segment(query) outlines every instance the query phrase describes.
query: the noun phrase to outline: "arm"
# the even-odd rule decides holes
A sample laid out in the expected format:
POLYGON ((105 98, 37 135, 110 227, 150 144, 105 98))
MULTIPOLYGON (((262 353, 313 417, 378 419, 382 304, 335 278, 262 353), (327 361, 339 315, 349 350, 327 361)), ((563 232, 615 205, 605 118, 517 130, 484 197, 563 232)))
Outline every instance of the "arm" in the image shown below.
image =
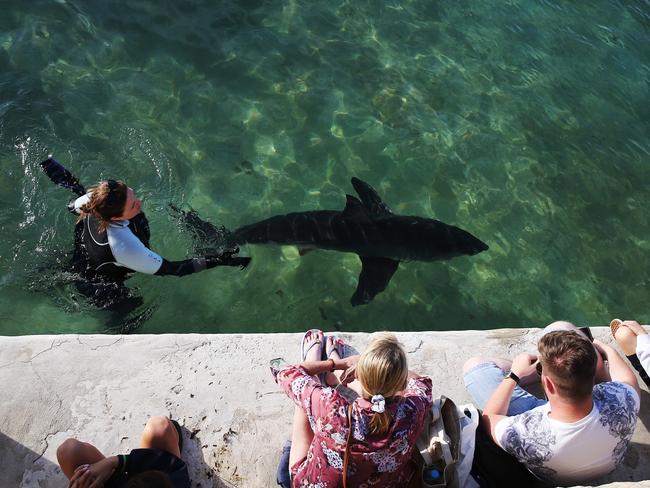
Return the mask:
MULTIPOLYGON (((496 437, 495 430, 497 423, 507 417, 507 413, 513 393, 517 384, 512 378, 505 378, 503 380, 488 400, 482 413, 482 417, 491 436, 494 441, 499 444, 496 437)), ((520 378, 529 370, 531 365, 537 360, 536 356, 524 353, 516 356, 512 364, 511 371, 520 378)))
POLYGON ((136 271, 148 274, 182 276, 195 273, 218 266, 239 266, 243 268, 251 261, 249 257, 233 257, 231 253, 226 252, 218 256, 214 255, 189 259, 181 261, 168 261, 145 246, 143 242, 134 235, 128 227, 116 229, 109 229, 109 243, 116 261, 121 265, 136 271))
POLYGON ((359 356, 355 355, 340 359, 336 359, 332 358, 324 361, 306 361, 300 364, 302 368, 308 375, 313 376, 326 372, 330 372, 334 370, 346 370, 357 364, 359 356))
POLYGON ((640 390, 635 375, 615 349, 610 346, 605 344, 598 340, 594 340, 594 345, 597 349, 609 363, 609 370, 612 381, 623 383, 632 387, 640 398, 640 390))
POLYGON ((103 487, 105 483, 113 474, 119 465, 119 461, 118 456, 111 456, 100 460, 92 464, 84 464, 77 467, 70 479, 69 488, 96 488, 103 487))

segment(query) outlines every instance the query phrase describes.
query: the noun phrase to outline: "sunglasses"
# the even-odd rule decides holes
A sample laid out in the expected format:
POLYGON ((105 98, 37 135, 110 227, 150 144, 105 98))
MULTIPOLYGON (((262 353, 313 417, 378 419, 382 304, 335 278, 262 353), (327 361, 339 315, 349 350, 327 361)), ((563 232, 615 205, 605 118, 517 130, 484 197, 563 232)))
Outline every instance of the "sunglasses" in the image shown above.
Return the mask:
POLYGON ((536 370, 539 376, 543 375, 542 374, 543 368, 542 370, 542 365, 541 361, 538 360, 535 367, 536 367, 536 370))

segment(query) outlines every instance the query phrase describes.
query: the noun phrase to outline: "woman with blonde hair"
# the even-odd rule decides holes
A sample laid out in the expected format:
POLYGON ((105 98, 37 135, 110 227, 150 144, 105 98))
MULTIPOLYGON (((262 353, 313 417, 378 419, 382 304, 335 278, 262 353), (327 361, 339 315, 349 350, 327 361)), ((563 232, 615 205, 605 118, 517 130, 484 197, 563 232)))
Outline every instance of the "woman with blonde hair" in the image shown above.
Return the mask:
POLYGON ((432 405, 432 383, 430 378, 420 376, 408 370, 406 352, 393 334, 383 333, 377 334, 361 356, 341 357, 342 340, 329 337, 326 341, 326 360, 320 360, 324 334, 318 329, 306 332, 302 349, 307 351, 302 364, 288 365, 274 371, 276 380, 295 404, 291 449, 289 459, 292 487, 315 486, 322 488, 335 488, 341 486, 345 475, 348 487, 400 487, 408 484, 415 472, 415 464, 411 461, 415 446, 426 416, 432 405), (343 389, 331 387, 340 380, 359 395, 354 401, 343 395, 343 389), (322 384, 315 376, 326 373, 326 385, 322 384), (343 470, 347 450, 347 470, 343 470), (346 378, 343 373, 351 370, 352 374, 346 378))

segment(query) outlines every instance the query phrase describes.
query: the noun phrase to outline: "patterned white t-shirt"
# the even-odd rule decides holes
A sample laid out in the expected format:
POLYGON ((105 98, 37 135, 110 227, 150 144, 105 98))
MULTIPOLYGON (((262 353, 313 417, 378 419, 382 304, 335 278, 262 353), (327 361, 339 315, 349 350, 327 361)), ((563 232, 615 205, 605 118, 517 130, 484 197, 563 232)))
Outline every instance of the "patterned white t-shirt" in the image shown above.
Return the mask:
POLYGON ((615 382, 609 382, 596 385, 593 392, 593 407, 591 412, 581 420, 572 423, 560 422, 549 417, 550 404, 546 404, 519 415, 500 420, 495 427, 496 440, 501 447, 515 457, 540 479, 553 483, 566 485, 577 484, 609 473, 621 462, 634 431, 640 404, 639 396, 633 388, 626 384, 615 382))

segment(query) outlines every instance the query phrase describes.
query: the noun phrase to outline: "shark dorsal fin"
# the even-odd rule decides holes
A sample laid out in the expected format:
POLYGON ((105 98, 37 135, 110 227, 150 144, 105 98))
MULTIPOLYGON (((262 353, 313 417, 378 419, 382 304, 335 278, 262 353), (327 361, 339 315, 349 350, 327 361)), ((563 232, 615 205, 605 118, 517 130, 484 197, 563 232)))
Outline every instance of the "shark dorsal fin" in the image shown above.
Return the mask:
POLYGON ((382 200, 377 191, 367 183, 355 177, 351 179, 352 184, 364 205, 370 214, 377 217, 391 215, 393 212, 382 200))
POLYGON ((358 220, 368 221, 369 219, 368 211, 361 201, 355 197, 348 194, 346 197, 346 205, 343 211, 343 215, 350 218, 355 218, 358 220))

